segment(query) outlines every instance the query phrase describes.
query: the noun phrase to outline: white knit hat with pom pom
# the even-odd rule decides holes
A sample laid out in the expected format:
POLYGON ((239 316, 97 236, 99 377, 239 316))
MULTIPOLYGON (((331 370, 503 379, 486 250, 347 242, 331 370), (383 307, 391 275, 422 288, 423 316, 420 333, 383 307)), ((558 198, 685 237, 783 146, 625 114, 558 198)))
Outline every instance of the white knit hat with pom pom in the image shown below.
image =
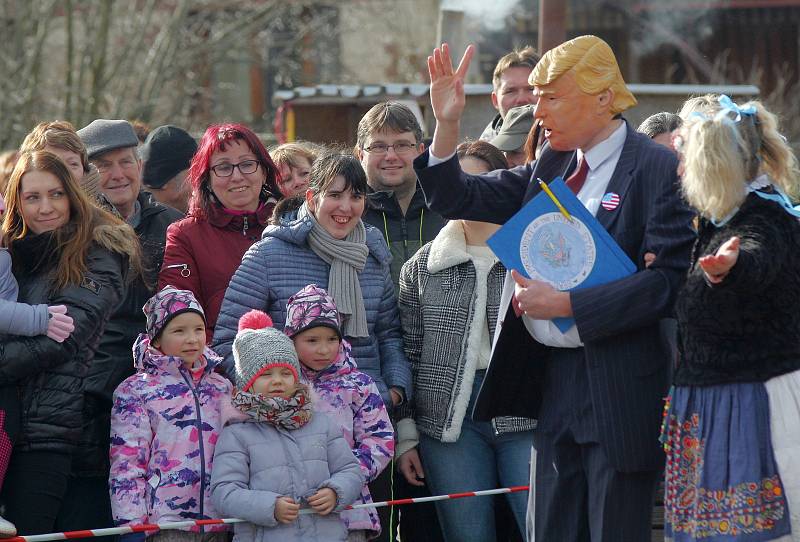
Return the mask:
POLYGON ((235 378, 237 388, 243 391, 247 391, 256 379, 269 369, 276 367, 287 367, 294 373, 295 379, 299 383, 300 367, 296 350, 291 339, 280 331, 274 328, 272 320, 266 313, 256 310, 252 310, 240 318, 237 335, 234 340, 232 349, 235 362, 235 378))

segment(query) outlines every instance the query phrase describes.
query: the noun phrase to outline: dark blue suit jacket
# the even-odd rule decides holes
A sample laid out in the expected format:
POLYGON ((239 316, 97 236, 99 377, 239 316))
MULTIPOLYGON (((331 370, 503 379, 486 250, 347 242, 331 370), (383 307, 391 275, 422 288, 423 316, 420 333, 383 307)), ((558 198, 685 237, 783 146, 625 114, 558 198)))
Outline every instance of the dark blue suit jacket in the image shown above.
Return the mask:
MULTIPOLYGON (((604 285, 577 290, 570 294, 575 321, 583 343, 590 390, 575 390, 576 394, 590 393, 601 443, 613 467, 625 472, 657 469, 663 460, 658 439, 664 396, 667 390, 669 356, 660 340, 659 320, 670 315, 675 295, 685 276, 695 235, 692 225, 692 213, 680 198, 677 171, 678 161, 674 153, 628 127, 624 147, 606 192, 616 192, 621 199, 618 208, 609 212, 601 206, 595 216, 638 267, 636 274, 604 285), (643 258, 646 252, 656 253, 656 260, 645 270, 643 258)), ((503 224, 540 191, 536 178, 549 181, 574 169, 574 152, 557 152, 546 146, 538 161, 509 170, 500 170, 481 176, 465 175, 455 159, 427 168, 428 152, 417 158, 415 167, 430 208, 447 217, 503 224)), ((488 420, 497 416, 521 416, 538 418, 543 372, 551 349, 535 341, 509 307, 499 308, 505 314, 486 377, 472 416, 477 420, 488 420)))

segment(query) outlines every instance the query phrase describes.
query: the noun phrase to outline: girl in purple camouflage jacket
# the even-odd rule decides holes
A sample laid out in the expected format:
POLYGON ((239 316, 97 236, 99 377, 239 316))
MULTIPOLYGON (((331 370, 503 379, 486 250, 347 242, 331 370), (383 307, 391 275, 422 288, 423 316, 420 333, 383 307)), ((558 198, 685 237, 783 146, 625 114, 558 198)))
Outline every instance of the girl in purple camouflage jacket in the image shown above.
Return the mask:
MULTIPOLYGON (((110 475, 109 483, 113 516, 117 525, 218 518, 210 500, 210 481, 214 449, 223 425, 222 404, 230 402, 232 386, 228 380, 213 371, 221 359, 205 345, 205 319, 203 310, 191 292, 167 286, 148 301, 143 309, 147 317, 146 333, 139 336, 133 348, 137 373, 123 381, 115 391, 111 422, 110 475)), ((206 534, 174 531, 159 531, 150 541, 223 542, 227 540, 227 533, 207 531, 225 530, 225 526, 206 528, 206 534)), ((127 542, 144 541, 144 533, 134 533, 121 537, 127 542)))
MULTIPOLYGON (((333 298, 323 289, 312 283, 289 299, 284 332, 293 339, 304 375, 319 397, 316 408, 324 412, 340 426, 359 463, 368 483, 375 479, 390 462, 394 452, 394 432, 385 406, 374 381, 367 375, 359 370, 351 356, 351 348, 348 342, 342 339, 339 314, 333 298)), ((381 526, 374 508, 343 511, 341 516, 349 532, 349 541, 356 542, 376 537, 380 534, 381 526)), ((359 498, 354 504, 373 502, 366 483, 359 498)))

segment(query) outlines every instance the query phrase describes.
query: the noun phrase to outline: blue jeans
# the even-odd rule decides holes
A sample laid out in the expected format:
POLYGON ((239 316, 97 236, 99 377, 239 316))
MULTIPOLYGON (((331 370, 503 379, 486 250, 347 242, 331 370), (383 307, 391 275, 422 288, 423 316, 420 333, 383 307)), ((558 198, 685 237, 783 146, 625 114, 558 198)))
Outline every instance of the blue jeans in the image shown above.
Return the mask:
MULTIPOLYGON (((496 435, 490 422, 474 422, 471 418, 472 409, 486 371, 477 371, 468 408, 458 440, 453 443, 444 443, 420 433, 420 453, 427 484, 434 495, 528 485, 532 442, 532 431, 496 435)), ((492 497, 482 496, 435 502, 445 540, 457 542, 492 542, 496 540, 494 501, 492 497)), ((525 534, 525 520, 528 494, 524 491, 506 495, 520 532, 525 534)))

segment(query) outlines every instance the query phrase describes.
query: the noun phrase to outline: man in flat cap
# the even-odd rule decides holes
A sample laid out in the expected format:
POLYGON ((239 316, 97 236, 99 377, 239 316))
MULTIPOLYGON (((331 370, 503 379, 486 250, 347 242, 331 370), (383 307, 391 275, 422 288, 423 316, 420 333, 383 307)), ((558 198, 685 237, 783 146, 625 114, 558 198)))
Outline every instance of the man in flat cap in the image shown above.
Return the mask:
POLYGON ((170 125, 164 125, 156 128, 150 132, 143 144, 139 149, 139 154, 143 163, 142 170, 142 181, 147 190, 151 192, 157 201, 174 208, 185 214, 188 208, 188 204, 191 193, 191 187, 186 179, 192 158, 197 150, 197 143, 191 135, 181 128, 170 125))
POLYGON ((668 353, 659 337, 659 320, 668 315, 687 269, 694 236, 691 211, 682 204, 677 188, 677 156, 634 130, 620 115, 637 102, 627 88, 610 47, 596 36, 580 36, 545 53, 529 78, 538 99, 534 119, 542 123, 547 141, 535 162, 478 177, 463 174, 454 153, 464 101, 463 80, 474 50, 470 45, 458 68, 454 70, 446 44, 429 58, 431 104, 437 121, 433 145, 414 162, 429 206, 447 218, 504 223, 540 191, 537 178, 548 182, 560 176, 637 266, 635 274, 606 284, 562 292, 512 271, 505 283, 491 361, 472 416, 482 422, 504 415, 537 418, 528 517, 529 540, 569 542, 650 541, 652 503, 665 457, 659 445, 660 418, 667 387, 668 353), (559 317, 574 318, 575 325, 563 333, 550 320, 559 317), (642 258, 647 251, 656 255, 648 267, 642 258))
POLYGON ((99 189, 133 228, 141 242, 144 276, 136 276, 128 285, 127 294, 107 324, 91 366, 85 379, 84 404, 84 426, 78 450, 73 459, 73 468, 68 495, 75 508, 69 514, 71 524, 63 526, 65 530, 73 530, 112 526, 108 486, 109 464, 108 459, 112 394, 118 384, 134 371, 131 361, 131 346, 139 333, 144 331, 146 321, 141 308, 153 294, 163 256, 167 226, 182 217, 180 212, 157 202, 150 193, 141 190, 141 164, 137 152, 138 139, 131 124, 125 120, 97 119, 77 132, 86 146, 89 160, 97 167, 100 174, 99 189))

